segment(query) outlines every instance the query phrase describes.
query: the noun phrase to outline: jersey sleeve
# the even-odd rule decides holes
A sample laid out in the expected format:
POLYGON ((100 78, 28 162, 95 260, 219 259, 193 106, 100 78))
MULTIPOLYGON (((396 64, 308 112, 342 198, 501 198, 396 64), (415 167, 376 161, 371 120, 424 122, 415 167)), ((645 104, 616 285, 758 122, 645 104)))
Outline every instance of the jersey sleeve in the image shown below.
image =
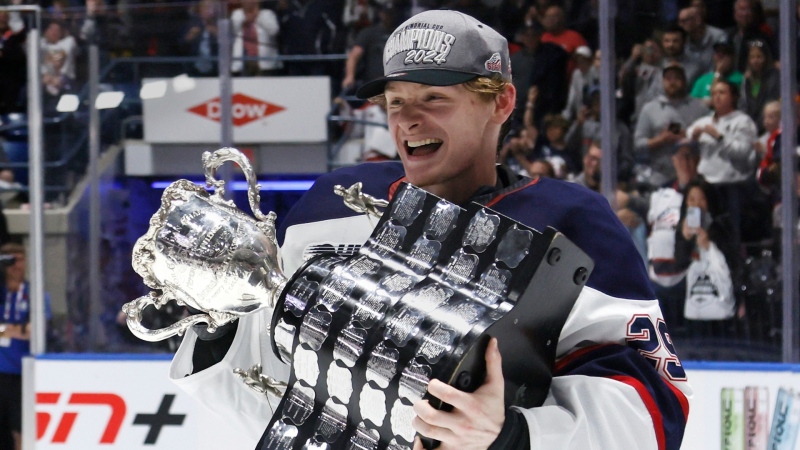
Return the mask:
POLYGON ((550 225, 562 232, 593 259, 595 267, 570 314, 560 336, 553 381, 544 406, 522 410, 528 424, 532 449, 644 449, 679 450, 688 414, 691 391, 651 286, 643 263, 628 233, 603 197, 579 186, 544 181, 537 188, 539 194, 515 199, 527 203, 533 212, 524 213, 519 217, 538 230, 550 225))

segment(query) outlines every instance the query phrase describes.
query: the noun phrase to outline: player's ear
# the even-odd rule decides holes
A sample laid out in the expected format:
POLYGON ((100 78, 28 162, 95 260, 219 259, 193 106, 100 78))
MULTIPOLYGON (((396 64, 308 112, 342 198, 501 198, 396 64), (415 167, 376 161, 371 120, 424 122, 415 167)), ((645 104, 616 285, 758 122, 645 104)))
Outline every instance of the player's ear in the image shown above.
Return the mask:
POLYGON ((495 109, 494 113, 495 119, 498 123, 504 123, 513 112, 515 106, 516 96, 516 89, 513 84, 508 83, 505 87, 503 91, 497 94, 495 98, 495 109))

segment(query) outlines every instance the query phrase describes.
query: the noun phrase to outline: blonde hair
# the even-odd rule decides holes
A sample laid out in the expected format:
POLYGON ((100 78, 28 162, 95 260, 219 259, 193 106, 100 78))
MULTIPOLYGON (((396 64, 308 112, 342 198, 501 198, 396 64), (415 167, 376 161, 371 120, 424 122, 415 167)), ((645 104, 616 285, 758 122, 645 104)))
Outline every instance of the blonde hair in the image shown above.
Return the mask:
MULTIPOLYGON (((488 101, 493 99, 499 94, 505 90, 508 85, 512 84, 511 81, 504 80, 500 74, 496 74, 491 77, 487 77, 481 76, 466 82, 463 84, 467 90, 479 94, 483 100, 488 101)), ((384 93, 369 98, 368 101, 386 108, 386 98, 384 93)))

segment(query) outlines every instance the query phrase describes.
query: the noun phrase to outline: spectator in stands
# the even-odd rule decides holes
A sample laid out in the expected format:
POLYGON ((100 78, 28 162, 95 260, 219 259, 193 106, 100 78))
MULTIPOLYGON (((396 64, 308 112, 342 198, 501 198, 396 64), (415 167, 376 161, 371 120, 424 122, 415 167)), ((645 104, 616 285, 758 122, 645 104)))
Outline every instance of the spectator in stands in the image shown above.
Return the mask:
MULTIPOLYGON (((277 9, 280 25, 280 32, 278 38, 280 45, 280 54, 287 55, 320 55, 344 52, 344 40, 338 38, 347 34, 341 22, 342 14, 342 5, 336 1, 320 0, 278 0, 277 9)), ((341 82, 338 78, 342 72, 341 63, 337 63, 335 69, 331 68, 331 64, 324 61, 287 61, 284 65, 284 73, 291 76, 310 75, 324 75, 337 74, 332 79, 332 86, 338 87, 341 82)))
POLYGON ((597 142, 592 142, 583 157, 583 169, 572 181, 577 184, 585 187, 599 193, 601 185, 601 160, 603 152, 597 142))
POLYGON ((739 108, 750 116, 758 126, 759 132, 764 132, 763 124, 764 120, 763 114, 764 107, 768 102, 780 99, 780 75, 773 63, 769 48, 764 41, 752 40, 749 44, 748 62, 742 85, 742 93, 739 108))
POLYGON ((555 172, 553 167, 551 163, 544 159, 540 159, 532 161, 528 168, 528 172, 529 176, 533 178, 538 177, 555 178, 555 172))
POLYGON ((187 55, 203 58, 191 63, 190 73, 195 76, 217 76, 218 72, 217 56, 218 52, 218 31, 217 26, 220 4, 215 0, 202 0, 195 6, 196 10, 192 14, 182 38, 182 43, 187 55))
MULTIPOLYGON (((736 312, 736 303, 734 286, 738 285, 741 263, 738 248, 735 244, 735 229, 725 208, 724 202, 719 199, 716 187, 701 178, 691 181, 687 186, 681 206, 680 224, 675 233, 675 258, 679 267, 688 267, 686 278, 686 299, 684 309, 684 316, 692 334, 698 335, 704 327, 695 321, 723 320, 732 319, 736 312)), ((713 330, 715 336, 722 334, 720 330, 713 330)), ((703 333, 709 337, 713 334, 703 333)))
POLYGON ((42 63, 40 67, 41 80, 43 87, 43 106, 46 113, 54 111, 60 97, 64 93, 72 91, 75 80, 75 61, 78 48, 76 41, 66 30, 61 22, 53 21, 46 28, 41 41, 41 51, 42 63))
POLYGON ((513 82, 517 91, 515 123, 520 124, 522 120, 528 91, 531 86, 538 86, 538 94, 535 105, 534 123, 538 126, 545 115, 551 113, 561 112, 565 106, 568 84, 564 75, 569 55, 559 45, 541 42, 542 29, 536 24, 532 26, 526 26, 517 33, 517 39, 524 47, 509 57, 514 75, 513 82))
POLYGON ((244 76, 260 76, 277 75, 283 63, 274 59, 278 54, 278 47, 277 38, 280 28, 276 14, 272 10, 259 7, 259 0, 242 0, 241 7, 231 12, 231 25, 234 37, 231 68, 232 74, 244 76), (261 59, 241 59, 243 58, 263 58, 261 59))
POLYGON ((691 96, 702 100, 707 106, 711 107, 712 103, 711 98, 711 87, 717 79, 725 79, 737 85, 741 84, 744 75, 734 67, 734 49, 727 38, 715 43, 713 47, 713 70, 704 74, 696 81, 691 91, 691 96))
POLYGON ((349 51, 345 65, 345 74, 342 84, 343 90, 347 91, 360 86, 363 82, 383 77, 383 48, 391 33, 397 25, 397 12, 389 7, 380 7, 378 13, 380 22, 361 30, 358 34, 353 45, 349 51))
POLYGON ((343 9, 342 20, 343 26, 347 28, 348 32, 347 42, 352 42, 359 32, 368 27, 375 24, 377 14, 375 10, 380 4, 376 5, 375 2, 364 0, 345 0, 343 9))
POLYGON ((24 46, 26 30, 14 31, 9 24, 9 13, 5 11, 0 11, 0 115, 24 111, 23 92, 27 76, 26 65, 27 60, 24 46))
MULTIPOLYGON (((579 112, 567 133, 565 151, 574 160, 580 161, 587 152, 591 143, 601 141, 601 130, 600 87, 595 85, 589 88, 584 98, 586 104, 579 112)), ((630 130, 625 122, 618 118, 613 128, 612 145, 616 149, 617 159, 618 180, 627 180, 630 175, 634 160, 630 130)))
MULTIPOLYGON (((687 37, 686 33, 682 28, 675 24, 673 24, 664 31, 661 38, 661 45, 664 57, 661 61, 661 68, 676 65, 682 65, 684 70, 687 86, 692 86, 702 73, 702 68, 705 63, 694 59, 685 52, 685 45, 687 37)), ((664 93, 662 84, 660 78, 662 74, 659 70, 656 74, 656 79, 651 85, 651 89, 648 93, 648 101, 653 99, 664 93)))
POLYGON ((754 143, 757 138, 755 123, 748 115, 736 108, 739 97, 739 87, 727 80, 722 79, 716 81, 712 88, 712 100, 714 113, 700 118, 690 125, 685 134, 699 145, 701 157, 697 171, 711 184, 719 190, 724 207, 729 211, 734 228, 737 246, 741 241, 743 206, 749 196, 753 196, 758 189, 755 184, 756 154, 754 143))
POLYGON ((763 18, 758 20, 757 8, 760 6, 758 0, 736 0, 734 7, 734 14, 735 26, 730 28, 726 31, 735 51, 734 63, 734 67, 741 72, 745 71, 748 59, 749 43, 754 40, 759 40, 765 42, 770 48, 771 55, 777 55, 777 49, 770 29, 763 27, 763 18))
MULTIPOLYGON (((10 432, 13 437, 13 447, 3 447, 17 450, 21 450, 21 429, 22 423, 21 382, 22 358, 30 353, 30 284, 25 280, 26 260, 24 247, 16 243, 5 243, 0 248, 0 254, 7 258, 14 258, 10 261, 7 259, 3 261, 4 281, 0 290, 0 387, 0 418, 9 428, 0 431, 4 433, 10 432)), ((49 299, 45 298, 45 315, 49 318, 49 299)))
MULTIPOLYGON (((754 145, 757 153, 757 160, 760 161, 759 170, 764 166, 760 165, 767 159, 767 150, 769 146, 774 145, 774 140, 777 136, 780 128, 781 110, 781 104, 780 100, 773 100, 765 104, 762 113, 762 121, 761 126, 764 131, 759 137, 754 145)), ((757 179, 760 179, 760 173, 757 173, 757 179)))
POLYGON ((542 24, 544 31, 542 38, 542 42, 548 42, 560 45, 568 54, 572 55, 576 49, 582 46, 587 46, 586 40, 580 33, 566 28, 566 20, 564 11, 559 5, 552 5, 545 10, 542 20, 542 24))
POLYGON ((570 120, 574 119, 579 111, 584 105, 583 95, 590 87, 599 83, 600 51, 592 52, 590 48, 586 46, 581 46, 576 49, 573 55, 576 65, 576 67, 572 73, 566 106, 562 113, 565 118, 570 120))
POLYGON ((686 93, 686 78, 683 68, 677 64, 663 69, 662 81, 664 94, 646 104, 643 108, 638 118, 634 134, 634 144, 637 157, 637 161, 648 163, 653 172, 649 180, 651 188, 657 188, 675 177, 674 169, 671 159, 675 144, 686 136, 686 129, 688 125, 708 113, 708 108, 699 100, 689 97, 686 93))
POLYGON ((655 82, 661 82, 661 78, 657 75, 660 70, 662 57, 661 49, 657 41, 653 39, 648 39, 640 44, 635 44, 632 48, 630 56, 620 69, 619 77, 623 92, 623 99, 628 102, 634 102, 633 114, 630 119, 635 122, 643 107, 649 100, 649 96, 655 82))
POLYGON ((544 133, 540 133, 533 119, 534 115, 534 107, 539 92, 538 87, 534 86, 529 89, 522 127, 517 135, 510 138, 505 142, 498 155, 498 159, 501 163, 505 163, 518 173, 531 176, 542 168, 533 166, 536 161, 547 161, 552 172, 548 177, 552 178, 565 179, 569 175, 573 174, 578 167, 573 158, 574 150, 567 149, 566 134, 570 124, 562 115, 552 113, 545 116, 543 123, 544 133))
POLYGON ((674 335, 682 332, 682 315, 686 294, 685 276, 688 265, 679 266, 675 258, 675 234, 680 222, 680 211, 686 187, 697 175, 697 168, 699 160, 699 149, 697 144, 685 137, 674 145, 674 152, 671 158, 676 178, 650 194, 648 210, 646 215, 649 232, 647 240, 647 250, 648 272, 665 318, 670 324, 670 332, 674 335))
POLYGON ((535 20, 533 19, 528 19, 530 13, 531 18, 535 13, 536 9, 530 0, 502 0, 498 7, 496 14, 498 23, 497 30, 507 39, 510 44, 515 42, 515 33, 526 25, 527 20, 535 20))
POLYGON ((714 51, 713 47, 716 42, 720 41, 726 37, 725 31, 705 23, 699 7, 691 6, 680 10, 678 21, 679 26, 685 30, 687 35, 687 40, 685 48, 685 52, 689 58, 700 63, 700 73, 705 73, 714 70, 712 59, 714 51))

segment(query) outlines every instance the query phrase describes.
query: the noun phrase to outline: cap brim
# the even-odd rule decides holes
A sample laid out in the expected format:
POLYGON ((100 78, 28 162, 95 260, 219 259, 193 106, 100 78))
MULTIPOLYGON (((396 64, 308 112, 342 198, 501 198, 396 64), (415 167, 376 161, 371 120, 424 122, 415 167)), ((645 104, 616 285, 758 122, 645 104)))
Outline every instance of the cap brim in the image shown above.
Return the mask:
POLYGON ((356 92, 356 96, 361 99, 366 99, 383 93, 387 83, 391 81, 402 81, 411 82, 434 86, 450 86, 466 82, 481 76, 480 74, 451 71, 440 69, 422 69, 395 73, 369 82, 360 87, 356 92))

